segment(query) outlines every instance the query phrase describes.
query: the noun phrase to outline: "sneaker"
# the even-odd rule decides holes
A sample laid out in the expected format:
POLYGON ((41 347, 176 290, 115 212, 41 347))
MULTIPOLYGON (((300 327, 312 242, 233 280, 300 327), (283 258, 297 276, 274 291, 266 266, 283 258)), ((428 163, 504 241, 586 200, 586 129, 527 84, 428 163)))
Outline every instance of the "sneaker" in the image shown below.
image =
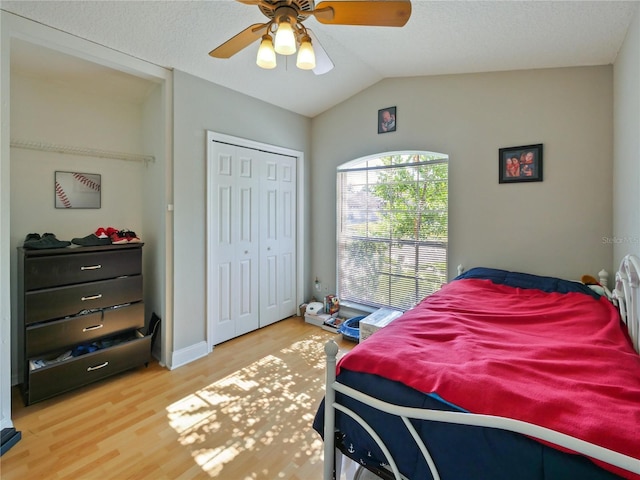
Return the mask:
POLYGON ((124 234, 125 238, 127 239, 128 243, 140 243, 141 241, 138 237, 135 232, 128 230, 125 230, 121 231, 121 234, 124 234))
POLYGON ((116 231, 110 235, 110 239, 112 244, 116 244, 116 245, 129 243, 127 239, 122 231, 116 231))
POLYGON ((117 232, 118 230, 112 227, 102 228, 104 227, 99 227, 94 234, 95 235, 99 238, 110 238, 113 234, 117 232))
POLYGON ((24 246, 27 246, 28 243, 40 240, 41 238, 41 236, 37 233, 28 233, 24 241, 24 246))
POLYGON ((77 245, 84 246, 95 246, 110 245, 112 240, 108 237, 103 237, 105 238, 100 237, 95 234, 91 234, 81 238, 73 238, 72 243, 77 245))
POLYGON ((58 240, 54 234, 50 233, 44 233, 40 239, 27 242, 26 241, 23 248, 34 249, 42 249, 63 248, 71 245, 71 242, 58 240))

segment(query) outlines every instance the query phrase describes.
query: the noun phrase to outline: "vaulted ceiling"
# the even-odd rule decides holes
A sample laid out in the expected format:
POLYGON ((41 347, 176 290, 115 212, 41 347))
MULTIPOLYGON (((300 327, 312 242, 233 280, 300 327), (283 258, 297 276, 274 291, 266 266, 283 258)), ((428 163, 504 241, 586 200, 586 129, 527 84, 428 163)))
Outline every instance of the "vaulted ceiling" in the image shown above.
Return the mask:
MULTIPOLYGON (((176 0, 172 1, 21 1, 1 0, 0 7, 4 10, 161 66, 177 69, 311 118, 384 78, 608 64, 614 62, 631 19, 640 4, 636 1, 433 1, 413 0, 411 18, 403 28, 324 25, 311 16, 304 24, 313 31, 336 66, 323 76, 296 69, 292 57, 279 57, 275 70, 263 70, 254 63, 259 41, 227 60, 209 57, 208 52, 251 24, 265 22, 266 18, 255 5, 247 5, 233 0, 203 1, 176 0)), ((33 72, 46 67, 59 76, 74 70, 73 59, 57 56, 17 41, 12 61, 16 68, 33 72)), ((99 78, 106 76, 102 67, 99 78)))

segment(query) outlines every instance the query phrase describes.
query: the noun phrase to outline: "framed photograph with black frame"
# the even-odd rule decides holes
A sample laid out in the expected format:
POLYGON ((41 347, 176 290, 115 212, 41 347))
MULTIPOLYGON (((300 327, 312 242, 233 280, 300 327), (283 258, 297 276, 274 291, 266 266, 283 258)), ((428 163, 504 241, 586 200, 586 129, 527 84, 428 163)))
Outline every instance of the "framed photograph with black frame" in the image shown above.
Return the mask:
POLYGON ((386 108, 378 110, 378 134, 391 132, 396 131, 397 123, 396 110, 396 106, 386 108))
POLYGON ((543 180, 543 144, 534 144, 522 146, 502 148, 499 149, 499 183, 537 182, 543 180))

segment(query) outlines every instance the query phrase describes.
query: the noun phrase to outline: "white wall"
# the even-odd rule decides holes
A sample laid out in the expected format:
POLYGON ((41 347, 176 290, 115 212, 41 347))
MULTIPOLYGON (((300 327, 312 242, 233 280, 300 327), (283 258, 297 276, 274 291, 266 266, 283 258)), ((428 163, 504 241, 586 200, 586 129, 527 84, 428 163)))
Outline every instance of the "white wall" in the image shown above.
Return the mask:
MULTIPOLYGON (((174 71, 174 165, 173 178, 174 200, 174 285, 174 328, 173 349, 182 360, 206 353, 201 349, 206 346, 206 130, 308 153, 310 147, 310 119, 254 99, 179 71, 174 71), (188 352, 195 347, 198 352, 188 352)), ((308 249, 308 239, 298 239, 299 248, 308 249)))
MULTIPOLYGON (((11 153, 11 176, 13 188, 11 192, 12 214, 11 233, 13 244, 21 244, 28 232, 53 232, 59 239, 70 240, 74 237, 82 237, 92 233, 99 227, 129 228, 141 234, 142 208, 142 178, 145 173, 145 163, 12 148, 11 153), (54 209, 53 173, 57 170, 102 174, 101 209, 54 209)), ((142 153, 142 106, 87 94, 39 79, 12 75, 11 102, 11 124, 12 138, 130 153, 142 153)))
POLYGON ((10 96, 10 80, 9 76, 10 62, 10 42, 8 21, 0 12, 0 430, 8 429, 13 427, 11 416, 11 346, 12 342, 11 313, 11 285, 10 266, 11 262, 9 233, 10 229, 10 172, 9 157, 10 113, 5 100, 10 96))
POLYGON ((169 347, 165 342, 171 333, 170 301, 172 293, 168 279, 172 267, 171 262, 170 249, 172 233, 172 213, 168 209, 169 199, 173 197, 170 186, 171 156, 165 153, 171 151, 172 140, 166 133, 172 128, 170 95, 172 90, 169 78, 166 85, 158 85, 152 90, 143 106, 142 116, 143 142, 143 153, 156 157, 154 163, 145 168, 142 180, 142 215, 140 232, 144 232, 144 259, 143 266, 144 286, 145 318, 148 323, 152 313, 156 313, 162 320, 160 332, 153 346, 153 355, 165 365, 169 347))
POLYGON ((336 166, 353 159, 378 152, 415 149, 442 152, 450 156, 449 240, 449 275, 454 277, 458 263, 470 267, 479 265, 573 278, 612 266, 612 250, 603 245, 602 238, 612 235, 612 66, 591 67, 411 78, 385 79, 312 120, 312 217, 330 220, 312 222, 312 259, 309 282, 315 277, 335 288, 335 183, 336 166), (498 184, 498 148, 544 143, 544 182, 498 184), (397 105, 397 132, 377 134, 377 110, 397 105))
POLYGON ((625 254, 632 253, 640 256, 640 10, 638 10, 630 25, 623 45, 616 60, 614 70, 614 165, 613 192, 613 243, 608 246, 614 251, 614 267, 618 267, 620 261, 625 254))

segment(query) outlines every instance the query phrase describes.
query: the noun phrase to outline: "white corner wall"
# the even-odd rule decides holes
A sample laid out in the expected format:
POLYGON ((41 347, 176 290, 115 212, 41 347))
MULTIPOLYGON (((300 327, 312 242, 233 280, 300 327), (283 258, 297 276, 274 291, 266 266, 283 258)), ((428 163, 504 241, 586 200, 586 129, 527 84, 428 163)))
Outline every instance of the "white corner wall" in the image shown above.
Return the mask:
POLYGON ((618 267, 624 255, 630 253, 640 255, 640 10, 637 10, 628 30, 625 40, 614 65, 614 166, 613 189, 613 230, 612 241, 614 268, 618 267))
POLYGON ((10 228, 10 172, 9 155, 10 113, 6 103, 10 93, 10 41, 8 20, 0 13, 0 431, 6 429, 13 428, 11 416, 11 311, 10 240, 9 236, 10 228))
POLYGON ((312 120, 312 175, 313 183, 311 202, 312 217, 330 220, 313 222, 311 236, 314 240, 310 275, 335 288, 335 202, 336 167, 349 160, 380 152, 417 149, 441 152, 449 155, 450 188, 449 201, 449 277, 456 276, 456 266, 488 266, 572 278, 612 267, 612 248, 603 244, 603 239, 612 236, 612 213, 613 95, 612 66, 599 66, 427 77, 385 79, 312 120), (544 181, 532 183, 498 184, 498 148, 537 143, 544 144, 544 181), (377 134, 377 110, 397 105, 397 132, 377 134))

